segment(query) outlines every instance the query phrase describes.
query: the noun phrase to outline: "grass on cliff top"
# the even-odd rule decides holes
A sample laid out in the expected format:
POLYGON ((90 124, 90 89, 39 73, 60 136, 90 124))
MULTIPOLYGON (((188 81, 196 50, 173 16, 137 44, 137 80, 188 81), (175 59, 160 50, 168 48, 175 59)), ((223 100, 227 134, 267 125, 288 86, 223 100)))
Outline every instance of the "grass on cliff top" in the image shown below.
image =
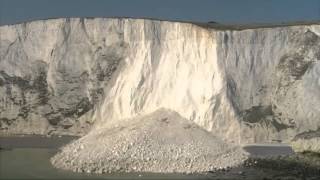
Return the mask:
POLYGON ((286 27, 293 26, 297 26, 306 25, 304 26, 313 25, 320 25, 320 21, 301 21, 297 22, 292 22, 272 23, 261 23, 241 24, 226 24, 215 22, 202 23, 200 22, 193 22, 191 23, 205 28, 210 28, 218 30, 230 30, 239 31, 249 29, 269 28, 286 27))

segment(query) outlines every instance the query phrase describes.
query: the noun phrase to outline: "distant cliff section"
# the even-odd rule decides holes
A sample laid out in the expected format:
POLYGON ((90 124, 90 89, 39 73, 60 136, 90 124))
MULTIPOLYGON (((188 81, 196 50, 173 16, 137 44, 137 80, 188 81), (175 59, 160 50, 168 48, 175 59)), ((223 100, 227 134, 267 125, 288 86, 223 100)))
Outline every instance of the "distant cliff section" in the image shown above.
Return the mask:
POLYGON ((287 142, 319 138, 320 120, 320 24, 315 24, 272 27, 233 28, 217 24, 211 25, 141 19, 119 18, 70 18, 37 21, 14 25, 0 26, 0 133, 70 134, 77 135, 86 134, 89 130, 103 128, 105 124, 151 113, 161 108, 169 109, 178 113, 184 118, 192 121, 221 138, 238 143, 271 142, 278 141, 287 142))

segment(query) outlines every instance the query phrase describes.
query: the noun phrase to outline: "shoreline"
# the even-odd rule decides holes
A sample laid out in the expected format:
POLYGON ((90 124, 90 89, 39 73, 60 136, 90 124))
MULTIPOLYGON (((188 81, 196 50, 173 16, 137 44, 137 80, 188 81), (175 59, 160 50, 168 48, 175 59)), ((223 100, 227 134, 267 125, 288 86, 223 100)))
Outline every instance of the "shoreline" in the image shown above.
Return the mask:
MULTIPOLYGON (((93 177, 96 178, 106 178, 125 177, 123 179, 157 177, 155 178, 168 179, 174 178, 181 179, 191 179, 195 178, 200 179, 244 179, 259 179, 261 177, 269 179, 285 179, 290 178, 298 180, 303 176, 310 178, 320 177, 320 167, 319 169, 320 158, 310 154, 302 154, 299 153, 281 157, 263 158, 250 158, 242 165, 238 167, 222 169, 218 169, 214 171, 199 173, 186 174, 184 173, 158 173, 146 172, 124 173, 105 173, 101 174, 89 173, 76 173, 59 169, 55 169, 56 173, 66 173, 66 177, 70 175, 84 178, 85 176, 89 179, 93 177)), ((78 138, 73 136, 55 136, 49 137, 41 135, 21 135, 17 136, 0 136, 0 146, 7 148, 11 147, 10 152, 16 152, 13 150, 24 151, 24 148, 39 148, 53 150, 54 152, 64 145, 78 138), (11 141, 11 143, 7 142, 11 141)), ((5 151, 8 149, 2 149, 0 152, 5 153, 10 153, 5 151)))

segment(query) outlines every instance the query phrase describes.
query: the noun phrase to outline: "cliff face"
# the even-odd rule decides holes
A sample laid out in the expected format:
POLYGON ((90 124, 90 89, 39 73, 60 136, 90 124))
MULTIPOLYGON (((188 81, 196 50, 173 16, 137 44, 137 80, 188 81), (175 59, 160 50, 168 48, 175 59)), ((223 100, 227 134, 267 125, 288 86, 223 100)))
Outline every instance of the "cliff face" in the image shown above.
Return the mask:
POLYGON ((293 27, 252 30, 248 30, 237 32, 223 32, 219 37, 218 57, 224 63, 226 74, 228 90, 234 106, 237 111, 243 126, 241 126, 241 136, 243 141, 250 142, 270 140, 281 140, 290 139, 300 133, 312 130, 319 130, 320 104, 320 78, 320 52, 319 48, 320 42, 319 31, 319 26, 299 26, 293 27))
POLYGON ((151 113, 160 108, 164 108, 178 112, 181 116, 194 122, 218 136, 233 142, 269 142, 274 140, 289 141, 300 134, 317 131, 320 127, 320 25, 312 25, 251 29, 238 31, 210 29, 187 23, 134 19, 101 19, 63 19, 39 21, 16 25, 0 27, 0 126, 2 132, 15 133, 58 133, 81 134, 86 133, 90 127, 100 128, 109 123, 151 113))

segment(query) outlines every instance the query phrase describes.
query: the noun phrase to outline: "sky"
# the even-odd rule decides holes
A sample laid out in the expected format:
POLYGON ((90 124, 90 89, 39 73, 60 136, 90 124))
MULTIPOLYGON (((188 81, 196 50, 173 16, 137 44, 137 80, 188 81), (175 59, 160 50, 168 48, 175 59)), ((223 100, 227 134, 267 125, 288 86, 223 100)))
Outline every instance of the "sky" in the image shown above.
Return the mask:
POLYGON ((17 23, 32 20, 65 17, 133 17, 139 18, 143 17, 169 20, 192 21, 204 22, 213 21, 228 24, 237 23, 237 24, 260 23, 272 23, 320 20, 320 0, 0 0, 0 25, 17 23))

